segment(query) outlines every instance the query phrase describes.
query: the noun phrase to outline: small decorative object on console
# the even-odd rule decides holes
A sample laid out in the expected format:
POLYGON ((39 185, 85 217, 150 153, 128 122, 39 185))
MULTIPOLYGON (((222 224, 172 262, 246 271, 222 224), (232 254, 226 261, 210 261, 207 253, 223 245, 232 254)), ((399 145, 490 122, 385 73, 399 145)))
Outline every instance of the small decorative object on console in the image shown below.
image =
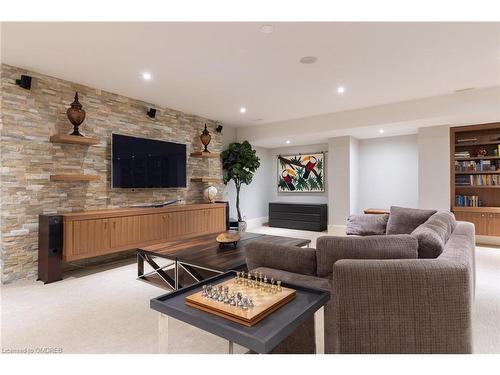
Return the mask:
POLYGON ((216 240, 219 244, 219 249, 223 249, 231 245, 234 249, 235 247, 236 249, 237 243, 240 239, 240 234, 236 231, 227 231, 227 232, 219 234, 216 239, 216 240))
POLYGON ((209 150, 207 148, 207 147, 211 140, 211 136, 207 128, 207 127, 206 123, 204 129, 200 137, 200 139, 203 145, 204 145, 204 149, 203 152, 209 152, 209 150))
POLYGON ((203 194, 204 198, 211 203, 214 203, 218 192, 216 188, 213 186, 211 185, 204 189, 203 194))
POLYGON ((76 92, 73 103, 71 103, 70 108, 67 109, 67 117, 74 127, 73 132, 69 135, 79 136, 83 136, 79 131, 79 126, 83 123, 86 114, 82 107, 81 103, 79 101, 78 92, 76 92))
POLYGON ((215 285, 203 285, 202 290, 190 295, 186 299, 186 304, 191 306, 241 324, 248 326, 252 326, 294 298, 296 294, 296 290, 280 286, 282 281, 277 281, 275 286, 273 277, 268 283, 268 278, 264 275, 255 273, 252 277, 251 273, 237 272, 235 277, 222 283, 215 285))

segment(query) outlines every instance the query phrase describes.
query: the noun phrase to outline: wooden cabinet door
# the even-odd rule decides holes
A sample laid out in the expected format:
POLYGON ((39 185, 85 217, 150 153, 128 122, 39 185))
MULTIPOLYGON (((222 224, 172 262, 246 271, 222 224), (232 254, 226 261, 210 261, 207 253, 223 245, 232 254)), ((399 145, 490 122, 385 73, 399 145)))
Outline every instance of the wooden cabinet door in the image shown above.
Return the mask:
POLYGON ((455 212, 456 220, 463 221, 472 222, 475 226, 475 235, 484 235, 488 232, 487 223, 487 218, 485 213, 473 212, 455 212))
POLYGON ((488 232, 490 236, 500 236, 500 214, 491 213, 489 214, 488 215, 487 222, 488 232))
POLYGON ((64 259, 68 261, 95 256, 110 249, 111 246, 109 236, 109 219, 95 219, 93 220, 81 220, 73 221, 71 225, 73 226, 73 239, 68 251, 64 254, 64 259))
POLYGON ((157 214, 153 215, 142 215, 140 218, 140 223, 141 239, 145 242, 161 240, 166 240, 168 237, 167 214, 157 214))
POLYGON ((213 209, 210 209, 208 215, 208 225, 209 225, 207 229, 209 233, 218 232, 222 232, 226 231, 226 215, 225 208, 217 208, 213 209))
POLYGON ((121 248, 123 249, 129 246, 130 249, 134 248, 134 245, 140 244, 142 242, 140 221, 141 215, 135 216, 127 216, 115 218, 110 219, 110 236, 111 248, 121 248))

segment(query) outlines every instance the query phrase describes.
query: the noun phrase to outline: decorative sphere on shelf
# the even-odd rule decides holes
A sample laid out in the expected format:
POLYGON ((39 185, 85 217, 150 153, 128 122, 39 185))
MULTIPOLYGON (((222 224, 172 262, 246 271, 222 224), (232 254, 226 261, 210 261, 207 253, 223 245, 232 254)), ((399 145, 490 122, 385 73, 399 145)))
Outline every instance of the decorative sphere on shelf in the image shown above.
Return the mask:
POLYGON ((203 191, 203 195, 206 200, 212 203, 214 203, 217 195, 217 189, 213 186, 209 186, 203 191))

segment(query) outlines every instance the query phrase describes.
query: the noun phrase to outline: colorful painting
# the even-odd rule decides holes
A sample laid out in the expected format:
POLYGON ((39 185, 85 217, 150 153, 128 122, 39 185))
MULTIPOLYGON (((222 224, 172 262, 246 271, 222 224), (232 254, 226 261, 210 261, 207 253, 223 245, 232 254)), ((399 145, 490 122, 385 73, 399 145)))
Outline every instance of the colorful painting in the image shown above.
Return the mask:
POLYGON ((283 155, 278 155, 278 192, 324 192, 324 153, 315 153, 311 154, 283 155))

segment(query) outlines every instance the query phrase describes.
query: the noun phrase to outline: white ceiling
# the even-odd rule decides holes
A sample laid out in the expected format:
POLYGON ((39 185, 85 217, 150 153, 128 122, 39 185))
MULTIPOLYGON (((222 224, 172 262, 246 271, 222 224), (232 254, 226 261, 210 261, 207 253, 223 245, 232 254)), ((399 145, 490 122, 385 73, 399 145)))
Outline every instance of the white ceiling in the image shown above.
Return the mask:
POLYGON ((268 34, 260 33, 260 23, 2 23, 2 62, 113 92, 155 104, 196 114, 236 126, 260 125, 268 123, 452 93, 456 90, 470 87, 481 88, 500 85, 500 23, 274 23, 274 33, 268 34), (299 58, 309 55, 317 56, 318 62, 311 65, 299 64, 299 58), (153 79, 146 83, 141 77, 143 71, 151 72, 153 79), (344 85, 347 91, 341 97, 335 92, 338 85, 344 85), (247 107, 247 113, 243 115, 238 112, 241 106, 247 107))

